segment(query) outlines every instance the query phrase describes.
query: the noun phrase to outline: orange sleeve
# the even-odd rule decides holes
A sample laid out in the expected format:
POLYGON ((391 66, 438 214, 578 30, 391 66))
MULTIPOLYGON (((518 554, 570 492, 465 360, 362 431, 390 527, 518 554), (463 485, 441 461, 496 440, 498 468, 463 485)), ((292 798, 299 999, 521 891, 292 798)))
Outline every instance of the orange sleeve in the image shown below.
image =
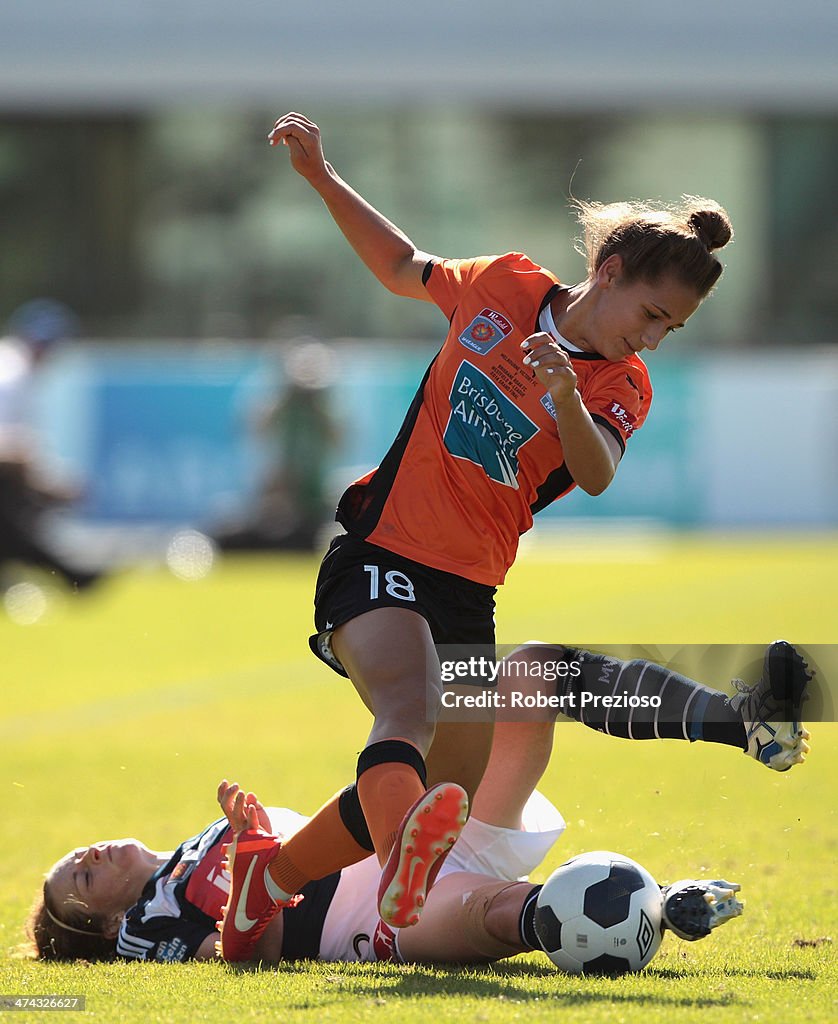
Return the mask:
POLYGON ((652 388, 645 365, 638 359, 633 361, 611 364, 606 371, 594 375, 582 388, 582 399, 593 420, 607 427, 619 442, 623 451, 629 438, 645 421, 652 400, 652 388))
POLYGON ((450 320, 464 290, 468 288, 473 282, 497 257, 492 256, 468 259, 445 259, 433 261, 430 265, 425 277, 425 286, 431 298, 439 307, 445 315, 450 320))

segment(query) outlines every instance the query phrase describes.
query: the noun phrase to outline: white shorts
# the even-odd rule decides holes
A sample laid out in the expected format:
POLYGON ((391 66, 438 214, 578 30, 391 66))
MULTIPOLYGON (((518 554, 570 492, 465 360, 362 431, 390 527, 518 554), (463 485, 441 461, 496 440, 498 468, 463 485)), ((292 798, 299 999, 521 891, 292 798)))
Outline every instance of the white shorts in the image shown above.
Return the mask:
MULTIPOLYGON (((565 822, 556 808, 541 794, 535 791, 527 802, 523 817, 523 830, 505 829, 470 818, 440 871, 440 877, 459 871, 478 873, 512 881, 523 880, 538 866, 565 829, 565 822)), ((398 933, 381 922, 377 910, 377 893, 381 870, 376 857, 372 856, 344 870, 325 918, 320 947, 320 958, 333 961, 372 961, 398 958, 398 933)))

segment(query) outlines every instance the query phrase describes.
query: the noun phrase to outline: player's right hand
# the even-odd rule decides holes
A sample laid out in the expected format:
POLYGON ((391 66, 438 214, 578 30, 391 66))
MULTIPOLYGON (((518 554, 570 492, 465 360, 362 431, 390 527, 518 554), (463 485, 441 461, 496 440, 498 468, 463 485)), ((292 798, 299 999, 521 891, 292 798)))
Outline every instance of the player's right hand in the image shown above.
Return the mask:
POLYGON ((555 405, 559 405, 574 394, 578 381, 568 353, 546 332, 538 332, 526 338, 520 345, 524 351, 523 363, 531 368, 538 380, 550 393, 555 405))
POLYGON ((322 148, 320 129, 316 124, 298 112, 290 112, 277 120, 268 136, 270 146, 282 144, 288 148, 292 165, 296 171, 314 185, 327 173, 327 167, 322 148))
POLYGON ((237 835, 247 829, 259 829, 270 832, 271 828, 270 820, 264 807, 254 793, 245 793, 237 783, 230 783, 226 780, 222 780, 218 787, 217 794, 218 801, 233 830, 237 835))

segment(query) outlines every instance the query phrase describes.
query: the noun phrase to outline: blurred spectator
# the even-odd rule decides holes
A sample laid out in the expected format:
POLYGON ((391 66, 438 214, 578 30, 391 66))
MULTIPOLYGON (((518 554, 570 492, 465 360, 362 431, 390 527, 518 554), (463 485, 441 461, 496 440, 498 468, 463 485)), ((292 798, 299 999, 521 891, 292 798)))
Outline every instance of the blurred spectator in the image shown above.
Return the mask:
POLYGON ((61 577, 74 589, 81 589, 96 581, 98 574, 70 564, 50 545, 45 526, 45 512, 77 499, 79 493, 50 470, 40 446, 34 422, 34 391, 40 369, 60 342, 78 334, 78 320, 74 313, 62 303, 49 299, 35 299, 18 308, 7 322, 7 337, 0 338, 0 570, 7 562, 19 562, 42 567, 61 577))
POLYGON ((328 485, 329 459, 337 444, 338 430, 331 408, 330 386, 334 378, 334 352, 329 346, 309 338, 298 339, 283 359, 284 384, 274 400, 258 411, 253 421, 267 448, 267 469, 252 507, 242 520, 218 534, 216 540, 223 550, 314 550, 322 525, 333 517, 335 501, 330 496, 328 485))

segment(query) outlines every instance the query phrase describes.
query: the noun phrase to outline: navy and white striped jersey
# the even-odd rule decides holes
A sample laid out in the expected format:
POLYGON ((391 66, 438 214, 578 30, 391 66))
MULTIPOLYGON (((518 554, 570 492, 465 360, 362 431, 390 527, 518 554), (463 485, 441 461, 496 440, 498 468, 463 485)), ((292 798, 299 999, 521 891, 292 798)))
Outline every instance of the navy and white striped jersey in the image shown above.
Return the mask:
MULTIPOLYGON (((225 818, 221 818, 179 846, 165 865, 158 869, 145 886, 139 900, 126 912, 117 939, 116 954, 121 957, 144 960, 181 961, 193 958, 203 942, 217 931, 216 925, 229 894, 231 877, 222 867, 224 845, 232 840, 233 834, 225 818)), ((324 922, 341 876, 339 872, 308 884, 301 890, 305 898, 299 907, 284 909, 283 958, 318 957, 324 922)), ((292 835, 308 819, 287 808, 268 808, 272 831, 279 835, 292 835)))
POLYGON ((221 867, 223 845, 233 838, 226 818, 214 822, 197 835, 180 844, 166 864, 157 870, 147 883, 138 902, 127 911, 117 937, 116 956, 141 960, 180 961, 194 957, 202 942, 216 931, 216 924, 229 893, 230 877, 221 867))

